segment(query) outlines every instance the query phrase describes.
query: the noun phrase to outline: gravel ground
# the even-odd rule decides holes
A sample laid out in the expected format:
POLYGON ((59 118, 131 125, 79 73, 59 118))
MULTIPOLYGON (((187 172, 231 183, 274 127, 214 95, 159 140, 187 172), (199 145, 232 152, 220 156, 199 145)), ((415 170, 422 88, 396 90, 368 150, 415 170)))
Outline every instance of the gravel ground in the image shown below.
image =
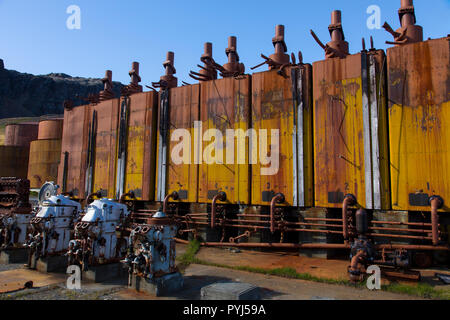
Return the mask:
POLYGON ((118 298, 111 296, 116 292, 123 289, 119 287, 100 289, 98 287, 92 288, 84 288, 80 290, 69 290, 62 284, 33 289, 28 289, 6 294, 0 294, 0 300, 72 300, 118 300, 118 298))

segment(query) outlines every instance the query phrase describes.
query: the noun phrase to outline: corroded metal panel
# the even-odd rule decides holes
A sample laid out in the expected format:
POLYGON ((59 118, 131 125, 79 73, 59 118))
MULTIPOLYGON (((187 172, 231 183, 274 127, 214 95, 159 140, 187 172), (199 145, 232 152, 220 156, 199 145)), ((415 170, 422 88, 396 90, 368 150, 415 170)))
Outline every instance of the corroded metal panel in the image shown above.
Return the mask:
MULTIPOLYGON (((124 182, 124 192, 133 191, 137 199, 147 201, 153 200, 154 192, 155 149, 156 111, 157 93, 153 92, 137 93, 128 97, 128 123, 126 135, 127 140, 126 147, 126 160, 124 182)), ((121 97, 121 105, 125 98, 121 97)))
POLYGON ((387 167, 388 158, 386 137, 382 132, 386 130, 385 97, 382 83, 383 78, 384 55, 382 51, 371 51, 348 56, 344 59, 328 59, 313 64, 314 98, 314 129, 315 205, 319 207, 341 207, 345 194, 351 194, 355 195, 359 204, 363 207, 371 209, 387 209, 389 205, 389 181, 387 167), (374 194, 374 184, 377 188, 374 194))
MULTIPOLYGON (((263 175, 261 169, 268 166, 258 161, 252 165, 252 196, 251 203, 259 205, 269 205, 273 196, 279 192, 285 195, 287 205, 304 207, 313 205, 312 148, 312 98, 311 65, 303 65, 302 67, 290 68, 286 69, 287 78, 278 75, 276 70, 252 74, 252 128, 256 130, 259 139, 268 139, 267 145, 277 141, 271 141, 271 130, 279 130, 279 142, 278 169, 271 173, 263 175), (266 134, 260 130, 268 130, 266 134)), ((269 150, 258 150, 266 154, 276 149, 269 150)), ((257 143, 260 148, 263 144, 257 143)))
POLYGON ((58 171, 58 185, 64 187, 64 179, 66 183, 64 192, 73 192, 75 198, 83 199, 88 195, 85 195, 85 185, 86 163, 89 127, 90 105, 85 105, 68 110, 66 109, 64 113, 63 134, 61 152, 61 159, 58 171), (67 161, 64 161, 66 152, 67 154, 67 161))
MULTIPOLYGON (((157 190, 157 194, 162 201, 166 195, 174 191, 178 192, 179 197, 178 201, 185 202, 197 202, 198 198, 198 164, 194 164, 194 155, 193 151, 195 132, 195 121, 200 121, 199 114, 200 85, 191 85, 174 88, 169 89, 169 126, 167 144, 168 142, 168 149, 167 166, 162 166, 158 157, 157 172, 157 177, 156 181, 161 181, 158 187, 162 190, 157 190), (162 170, 167 170, 166 178, 166 183, 162 183, 161 176, 162 170), (191 152, 185 149, 180 148, 184 146, 190 146, 191 152), (190 141, 184 141, 183 131, 190 141), (176 160, 175 156, 181 159, 181 162, 176 160), (185 160, 183 156, 187 156, 185 160)), ((161 117, 158 117, 158 150, 161 150, 162 139, 161 130, 161 117)))
POLYGON ((200 110, 202 145, 199 149, 201 157, 199 172, 199 203, 211 202, 213 198, 218 192, 223 191, 227 193, 227 202, 235 204, 250 204, 250 193, 249 146, 248 138, 239 146, 235 139, 231 139, 234 151, 234 155, 225 150, 227 129, 235 130, 240 129, 245 133, 249 129, 250 123, 250 76, 242 76, 238 78, 228 78, 203 82, 200 86, 200 110), (222 137, 218 136, 217 142, 210 129, 216 129, 220 132, 222 137))
POLYGON ((38 140, 31 142, 30 147, 28 170, 28 180, 30 180, 30 188, 41 188, 45 182, 56 181, 58 172, 58 168, 61 157, 61 140, 38 140))
POLYGON ((92 192, 100 191, 104 197, 113 198, 115 191, 116 155, 119 108, 119 99, 111 99, 99 103, 99 104, 92 106, 92 112, 97 111, 97 117, 95 147, 94 157, 93 178, 93 187, 92 192))
POLYGON ((27 178, 28 165, 29 153, 29 147, 17 146, 0 146, 0 177, 15 177, 25 179, 27 178))
POLYGON ((450 197, 450 105, 449 101, 450 85, 450 66, 449 37, 401 46, 387 49, 388 65, 390 162, 392 191, 392 208, 396 210, 428 210, 429 205, 428 198, 433 195, 440 195, 444 200, 444 206, 443 211, 449 212, 448 201, 450 197))

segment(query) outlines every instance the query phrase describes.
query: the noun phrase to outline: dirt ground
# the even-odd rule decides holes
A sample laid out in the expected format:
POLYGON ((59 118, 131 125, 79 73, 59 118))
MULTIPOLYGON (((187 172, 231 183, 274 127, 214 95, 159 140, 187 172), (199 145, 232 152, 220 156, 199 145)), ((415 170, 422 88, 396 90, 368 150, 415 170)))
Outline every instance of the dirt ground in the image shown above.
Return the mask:
MULTIPOLYGON (((168 297, 158 297, 126 289, 127 279, 125 278, 99 284, 83 281, 81 290, 70 290, 66 288, 67 275, 63 274, 46 274, 24 269, 21 264, 16 265, 0 266, 0 299, 37 300, 157 300, 184 299, 195 300, 200 299, 200 289, 215 282, 232 281, 249 283, 259 287, 263 300, 406 300, 415 300, 421 298, 381 291, 371 291, 367 289, 286 278, 216 267, 194 264, 189 265, 184 272, 184 289, 178 293, 168 297), (25 282, 33 280, 33 289, 24 289, 25 282)), ((319 277, 338 279, 346 279, 347 261, 301 257, 290 254, 258 252, 212 248, 201 248, 196 257, 201 260, 213 263, 232 266, 249 266, 268 269, 287 267, 295 268, 300 273, 307 273, 319 277)), ((177 244, 177 255, 184 254, 186 246, 177 244)), ((434 270, 426 270, 423 275, 430 274, 430 280, 434 275, 434 270)), ((449 286, 444 286, 434 279, 435 283, 440 287, 450 290, 449 286)))

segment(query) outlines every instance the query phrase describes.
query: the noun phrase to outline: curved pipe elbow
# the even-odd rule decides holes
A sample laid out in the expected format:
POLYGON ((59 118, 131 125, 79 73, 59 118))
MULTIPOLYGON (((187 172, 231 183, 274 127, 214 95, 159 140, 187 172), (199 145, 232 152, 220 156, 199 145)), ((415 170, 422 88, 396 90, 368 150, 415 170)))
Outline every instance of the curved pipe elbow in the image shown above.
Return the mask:
POLYGON ((103 196, 102 195, 100 191, 97 191, 97 192, 89 194, 86 200, 86 204, 88 205, 94 201, 94 197, 97 197, 95 198, 99 199, 103 196))
POLYGON ((125 193, 120 196, 119 203, 124 203, 127 196, 128 197, 132 199, 135 199, 135 195, 133 191, 128 191, 130 192, 125 193))
POLYGON ((179 198, 178 192, 174 191, 173 192, 165 196, 163 203, 163 211, 167 216, 167 211, 168 207, 169 199, 178 200, 179 198))
POLYGON ((226 201, 227 197, 225 192, 219 192, 218 194, 214 196, 212 201, 211 216, 211 228, 215 228, 215 221, 217 210, 217 201, 222 201, 222 202, 226 201))

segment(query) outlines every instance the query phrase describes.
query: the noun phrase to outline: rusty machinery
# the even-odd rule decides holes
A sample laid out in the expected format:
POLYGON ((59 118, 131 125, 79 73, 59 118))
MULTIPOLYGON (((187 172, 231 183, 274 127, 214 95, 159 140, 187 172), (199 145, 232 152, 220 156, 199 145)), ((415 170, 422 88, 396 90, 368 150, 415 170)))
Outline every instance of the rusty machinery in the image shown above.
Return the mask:
POLYGON ((58 186, 51 182, 46 182, 40 190, 39 199, 39 205, 36 214, 30 221, 31 228, 27 236, 26 246, 30 248, 27 267, 32 268, 36 268, 37 260, 42 257, 57 255, 61 255, 65 253, 69 244, 69 241, 73 239, 73 233, 74 226, 82 212, 80 203, 75 201, 71 200, 69 196, 57 195, 58 186))
POLYGON ((313 37, 319 45, 324 49, 326 58, 328 59, 333 58, 344 58, 349 55, 349 45, 345 38, 341 18, 341 11, 336 10, 332 12, 331 19, 331 23, 328 28, 331 36, 331 41, 324 45, 319 39, 316 35, 312 29, 310 32, 313 37))
POLYGON ((158 211, 150 217, 143 223, 134 226, 129 237, 129 251, 127 257, 120 262, 128 266, 129 272, 129 285, 131 286, 133 277, 140 277, 154 281, 158 278, 179 272, 175 264, 176 252, 176 245, 174 237, 177 235, 177 228, 176 221, 167 215, 162 211, 158 211))
POLYGON ((423 28, 416 24, 416 20, 415 11, 413 3, 413 0, 401 0, 401 7, 398 12, 401 26, 398 30, 394 31, 390 25, 386 21, 382 27, 394 37, 394 41, 388 41, 385 43, 396 45, 402 45, 419 42, 423 42, 423 28))
POLYGON ((30 220, 32 217, 32 207, 29 201, 30 187, 30 182, 29 180, 5 177, 0 177, 0 250, 14 248, 22 248, 25 241, 30 220))
MULTIPOLYGON (((77 264, 82 266, 83 271, 89 270, 89 266, 106 264, 120 261, 126 254, 129 233, 125 230, 129 221, 130 212, 127 205, 110 199, 102 198, 92 201, 94 197, 102 196, 97 193, 92 195, 88 198, 82 219, 75 225, 75 238, 69 242, 67 253, 69 265, 77 264)), ((125 194, 121 198, 121 202, 124 202, 125 194)), ((134 196, 131 193, 126 195, 134 196)))
MULTIPOLYGON (((288 77, 287 76, 284 71, 285 68, 292 65, 296 64, 295 54, 291 54, 291 58, 287 53, 287 46, 285 42, 285 29, 284 25, 277 25, 275 29, 275 36, 272 41, 275 51, 273 54, 268 57, 263 54, 260 55, 265 61, 258 65, 251 68, 253 70, 267 64, 270 70, 278 69, 278 74, 284 77, 288 77), (292 63, 290 62, 292 58, 292 63)), ((300 65, 304 62, 300 51, 298 55, 300 65)))

